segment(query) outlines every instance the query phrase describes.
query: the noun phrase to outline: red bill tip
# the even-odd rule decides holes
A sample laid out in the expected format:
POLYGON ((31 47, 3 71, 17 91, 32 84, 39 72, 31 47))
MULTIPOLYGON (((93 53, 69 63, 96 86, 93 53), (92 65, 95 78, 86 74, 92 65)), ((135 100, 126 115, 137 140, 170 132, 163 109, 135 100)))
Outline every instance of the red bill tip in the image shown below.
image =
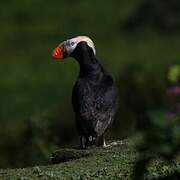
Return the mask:
POLYGON ((62 47, 58 47, 54 49, 52 55, 53 59, 63 59, 64 57, 64 48, 62 47))

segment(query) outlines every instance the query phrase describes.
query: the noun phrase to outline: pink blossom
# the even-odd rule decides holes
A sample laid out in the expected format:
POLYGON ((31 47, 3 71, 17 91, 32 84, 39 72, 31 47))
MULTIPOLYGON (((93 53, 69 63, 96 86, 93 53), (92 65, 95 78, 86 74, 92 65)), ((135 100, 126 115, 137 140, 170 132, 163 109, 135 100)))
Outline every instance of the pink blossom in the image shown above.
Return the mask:
POLYGON ((166 118, 169 118, 167 119, 175 117, 176 114, 172 112, 166 112, 165 114, 166 118))
POLYGON ((176 112, 180 113, 180 103, 177 103, 176 106, 176 112))
POLYGON ((170 96, 175 96, 179 94, 180 94, 180 87, 178 86, 174 86, 167 89, 167 95, 170 96))

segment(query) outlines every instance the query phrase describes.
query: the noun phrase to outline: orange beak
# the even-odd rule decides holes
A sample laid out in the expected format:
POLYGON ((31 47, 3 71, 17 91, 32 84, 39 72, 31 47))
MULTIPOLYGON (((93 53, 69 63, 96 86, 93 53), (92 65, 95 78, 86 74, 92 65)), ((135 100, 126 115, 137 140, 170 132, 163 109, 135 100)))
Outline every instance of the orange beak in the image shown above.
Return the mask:
POLYGON ((52 53, 52 58, 55 59, 64 59, 66 57, 66 53, 63 45, 61 45, 61 46, 54 49, 52 53))

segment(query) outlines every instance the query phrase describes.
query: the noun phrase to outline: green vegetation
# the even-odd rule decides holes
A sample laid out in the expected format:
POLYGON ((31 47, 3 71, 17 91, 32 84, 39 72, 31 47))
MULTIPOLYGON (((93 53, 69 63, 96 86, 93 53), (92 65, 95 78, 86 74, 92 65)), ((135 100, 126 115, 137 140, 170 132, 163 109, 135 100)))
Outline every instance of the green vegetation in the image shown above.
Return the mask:
MULTIPOLYGON (((81 179, 81 180, 90 179, 119 179, 121 180, 130 179, 131 174, 135 159, 138 157, 138 153, 134 150, 134 144, 130 141, 120 141, 115 145, 109 147, 101 149, 94 149, 88 150, 89 156, 85 158, 84 157, 57 165, 42 166, 38 166, 30 168, 17 169, 11 170, 0 170, 0 179, 4 180, 7 179, 16 179, 23 180, 28 179, 26 180, 35 179, 72 179, 76 180, 81 179)), ((146 175, 146 179, 157 179, 164 176, 173 173, 176 169, 180 174, 180 161, 173 165, 170 165, 157 158, 157 159, 150 163, 147 174, 146 175)), ((78 151, 76 149, 76 154, 78 151)))

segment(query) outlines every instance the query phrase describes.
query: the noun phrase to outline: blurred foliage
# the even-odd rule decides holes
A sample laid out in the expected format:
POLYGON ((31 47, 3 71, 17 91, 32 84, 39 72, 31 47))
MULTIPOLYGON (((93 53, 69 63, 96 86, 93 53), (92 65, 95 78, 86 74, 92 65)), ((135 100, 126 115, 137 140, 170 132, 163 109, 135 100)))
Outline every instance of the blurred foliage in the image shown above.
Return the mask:
MULTIPOLYGON (((144 179, 144 176, 148 169, 149 163, 158 158, 163 158, 169 165, 174 166, 176 163, 177 159, 180 154, 180 109, 177 108, 177 104, 179 107, 180 99, 180 92, 177 91, 169 93, 169 88, 168 86, 167 96, 169 96, 169 102, 167 105, 165 110, 161 109, 157 109, 153 111, 151 111, 148 115, 144 113, 144 121, 147 125, 142 128, 138 130, 141 134, 142 138, 138 145, 139 157, 135 165, 134 170, 133 179, 138 180, 144 179)), ((180 172, 176 171, 170 173, 161 179, 178 180, 180 176, 180 172)), ((177 66, 172 66, 169 70, 168 74, 173 72, 175 67, 179 67, 177 66)), ((180 84, 176 83, 175 89, 171 87, 171 91, 176 89, 180 84)), ((178 74, 176 78, 180 77, 178 74)), ((171 80, 174 81, 174 79, 171 80)))
MULTIPOLYGON (((176 159, 180 154, 180 117, 178 114, 177 116, 173 118, 168 119, 170 118, 165 117, 164 112, 153 112, 150 117, 146 119, 146 123, 148 124, 147 128, 141 131, 142 138, 138 146, 139 157, 137 159, 134 169, 133 179, 135 179, 139 180, 144 179, 144 175, 149 171, 149 164, 158 159, 163 159, 167 164, 171 166, 175 166, 177 161, 176 159)), ((176 171, 173 171, 164 177, 164 179, 169 179, 176 180, 180 176, 180 172, 176 171)))
POLYGON ((135 10, 130 14, 129 18, 125 21, 124 26, 125 30, 131 31, 149 28, 152 28, 161 32, 162 33, 169 33, 171 34, 180 31, 180 4, 179 0, 140 0, 139 4, 135 10))
POLYGON ((147 110, 148 109, 159 108, 157 107, 163 106, 166 100, 164 91, 166 84, 165 77, 165 73, 161 75, 161 79, 156 77, 160 75, 158 73, 144 72, 144 71, 141 65, 134 64, 130 64, 130 65, 125 66, 123 70, 119 73, 119 104, 118 119, 119 120, 115 121, 114 126, 117 127, 117 132, 121 126, 122 131, 120 132, 119 133, 121 137, 126 137, 133 134, 137 128, 138 127, 144 127, 146 122, 144 122, 143 115, 147 110), (122 130, 125 129, 125 131, 122 130))
POLYGON ((178 83, 176 82, 180 81, 180 65, 175 65, 171 67, 169 71, 168 77, 169 81, 173 83, 178 83))
MULTIPOLYGON (((77 145, 78 139, 74 123, 74 117, 71 105, 71 94, 72 88, 78 74, 78 66, 75 61, 69 58, 63 63, 51 61, 51 51, 57 44, 71 36, 82 35, 88 35, 93 39, 96 45, 98 58, 103 65, 113 76, 119 88, 119 110, 114 124, 108 135, 112 139, 117 139, 126 137, 132 135, 137 126, 144 126, 143 118, 141 115, 143 111, 165 104, 167 98, 163 92, 166 86, 166 80, 165 75, 167 70, 171 65, 179 63, 179 48, 180 38, 178 34, 167 35, 163 33, 159 33, 152 28, 148 28, 143 31, 138 31, 132 28, 133 34, 127 34, 118 27, 123 25, 140 5, 141 1, 137 0, 123 1, 113 0, 105 3, 101 0, 97 1, 83 0, 72 1, 72 0, 50 2, 46 0, 14 0, 8 1, 2 0, 0 8, 0 19, 1 23, 0 34, 0 97, 1 101, 0 108, 0 167, 20 167, 37 164, 44 164, 48 163, 48 157, 54 149, 60 146, 77 145)), ((153 27, 151 21, 147 21, 149 27, 153 27)), ((165 7, 164 12, 170 12, 165 7)), ((156 14, 152 14, 156 20, 156 14)), ((176 4, 177 10, 180 6, 176 4)), ((161 17, 165 17, 163 13, 161 17)))

